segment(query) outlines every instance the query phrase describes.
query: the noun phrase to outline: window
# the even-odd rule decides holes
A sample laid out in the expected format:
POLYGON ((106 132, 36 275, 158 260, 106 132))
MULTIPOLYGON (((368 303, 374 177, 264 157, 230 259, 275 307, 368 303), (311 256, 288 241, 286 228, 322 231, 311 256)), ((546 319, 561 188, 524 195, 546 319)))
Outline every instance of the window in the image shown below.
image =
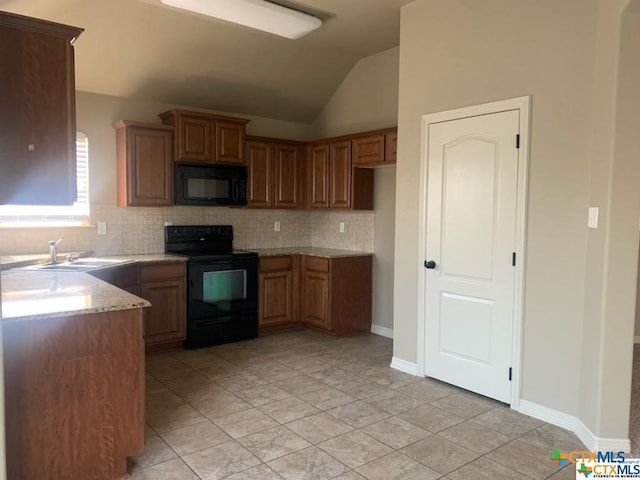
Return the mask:
POLYGON ((71 206, 38 206, 8 205, 0 206, 0 227, 49 226, 80 226, 89 224, 88 163, 88 138, 84 132, 77 132, 76 137, 77 175, 77 201, 71 206))

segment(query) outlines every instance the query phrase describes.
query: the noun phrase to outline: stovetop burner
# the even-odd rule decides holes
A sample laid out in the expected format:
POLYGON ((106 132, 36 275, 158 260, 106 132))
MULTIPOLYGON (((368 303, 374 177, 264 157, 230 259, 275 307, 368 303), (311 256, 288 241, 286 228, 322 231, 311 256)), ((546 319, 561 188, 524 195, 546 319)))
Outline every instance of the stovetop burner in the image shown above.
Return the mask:
POLYGON ((230 257, 243 256, 256 256, 254 252, 233 249, 233 227, 230 225, 192 225, 188 226, 165 226, 165 252, 187 256, 190 258, 197 257, 201 259, 208 257, 214 257, 219 259, 222 256, 230 257))

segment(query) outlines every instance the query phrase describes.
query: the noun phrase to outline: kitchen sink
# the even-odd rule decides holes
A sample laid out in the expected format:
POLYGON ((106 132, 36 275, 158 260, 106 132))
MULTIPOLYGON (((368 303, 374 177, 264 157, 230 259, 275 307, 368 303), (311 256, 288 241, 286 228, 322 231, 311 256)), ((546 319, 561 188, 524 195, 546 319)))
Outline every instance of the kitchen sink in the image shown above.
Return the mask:
POLYGON ((65 271, 80 272, 118 265, 130 262, 129 260, 117 259, 91 258, 83 258, 73 261, 67 261, 54 264, 49 263, 33 265, 23 267, 24 270, 51 271, 65 271))

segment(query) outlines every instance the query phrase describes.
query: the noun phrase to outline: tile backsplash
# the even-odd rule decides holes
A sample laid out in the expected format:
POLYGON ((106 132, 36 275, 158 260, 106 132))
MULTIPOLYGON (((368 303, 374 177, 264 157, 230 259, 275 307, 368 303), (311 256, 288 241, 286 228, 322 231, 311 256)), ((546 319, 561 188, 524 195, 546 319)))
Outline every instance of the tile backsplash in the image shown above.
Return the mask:
POLYGON ((300 246, 312 246, 374 252, 374 212, 287 210, 269 210, 199 207, 143 208, 120 208, 113 205, 91 205, 91 227, 7 228, 0 229, 0 255, 17 254, 47 253, 47 240, 65 238, 59 248, 60 253, 92 250, 97 255, 142 254, 162 253, 164 249, 163 227, 166 221, 175 224, 231 224, 234 228, 234 247, 242 249, 300 246), (97 235, 96 222, 107 222, 107 235, 97 235), (275 221, 280 222, 280 232, 273 231, 275 221), (340 221, 344 223, 344 233, 339 232, 340 221))

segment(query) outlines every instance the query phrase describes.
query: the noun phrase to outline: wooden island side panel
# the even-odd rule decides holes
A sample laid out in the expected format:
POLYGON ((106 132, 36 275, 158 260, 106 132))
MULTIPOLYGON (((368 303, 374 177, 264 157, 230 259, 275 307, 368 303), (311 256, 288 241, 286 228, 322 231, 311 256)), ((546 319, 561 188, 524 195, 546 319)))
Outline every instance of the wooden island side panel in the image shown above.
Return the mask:
POLYGON ((142 309, 126 310, 3 324, 5 380, 7 471, 9 480, 75 479, 96 480, 122 479, 126 474, 126 457, 140 453, 144 447, 144 355, 142 309))

